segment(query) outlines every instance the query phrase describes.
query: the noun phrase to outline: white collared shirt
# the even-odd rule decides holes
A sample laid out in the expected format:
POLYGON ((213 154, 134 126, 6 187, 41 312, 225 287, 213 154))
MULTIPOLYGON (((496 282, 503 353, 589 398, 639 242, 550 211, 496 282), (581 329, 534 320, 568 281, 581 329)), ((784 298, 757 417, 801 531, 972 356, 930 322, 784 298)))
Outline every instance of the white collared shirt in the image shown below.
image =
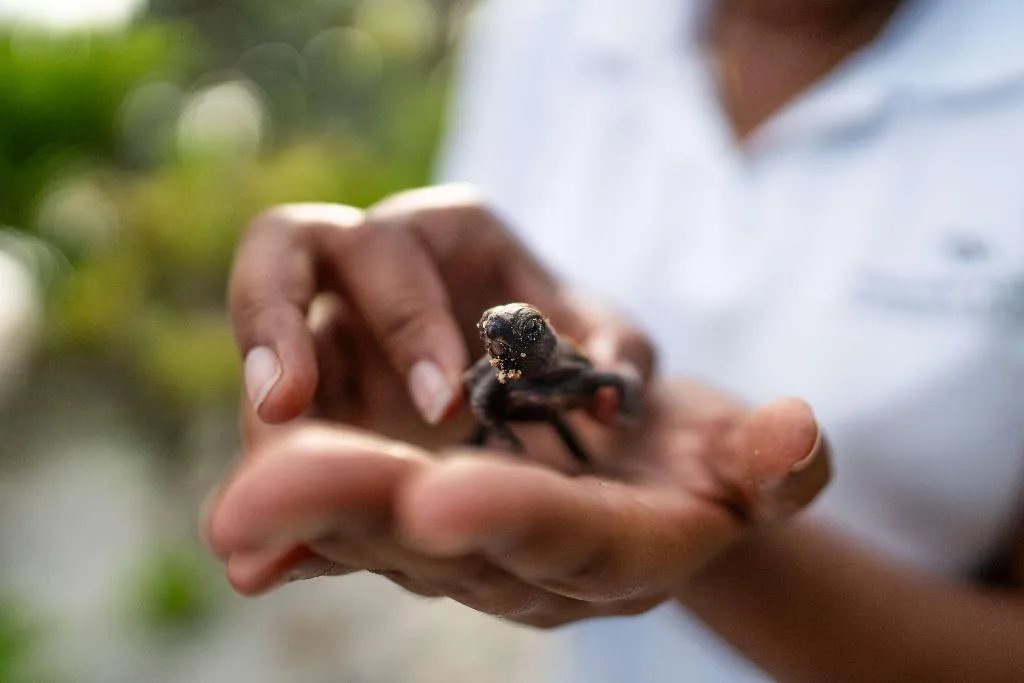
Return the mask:
MULTIPOLYGON (((492 0, 477 17, 466 47, 460 93, 440 175, 476 184, 515 230, 559 273, 611 299, 640 320, 658 344, 664 372, 701 377, 753 403, 790 394, 809 399, 835 447, 835 479, 811 511, 893 557, 934 573, 963 578, 1003 539, 1020 504, 1024 472, 1024 4, 1018 0, 919 0, 906 4, 881 37, 771 119, 742 149, 733 143, 698 42, 702 3, 673 0, 492 0)), ((566 630, 577 665, 565 679, 591 683, 765 680, 715 637, 672 605, 641 617, 587 622, 566 630)))

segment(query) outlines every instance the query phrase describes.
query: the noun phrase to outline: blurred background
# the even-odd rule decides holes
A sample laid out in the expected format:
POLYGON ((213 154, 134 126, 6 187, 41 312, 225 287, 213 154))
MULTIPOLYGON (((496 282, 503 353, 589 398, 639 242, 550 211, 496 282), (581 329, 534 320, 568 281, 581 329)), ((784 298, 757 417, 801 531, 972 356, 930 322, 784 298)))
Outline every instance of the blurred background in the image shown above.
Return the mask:
POLYGON ((259 209, 285 201, 339 201, 364 207, 389 193, 428 182, 445 110, 454 49, 473 3, 453 0, 0 0, 0 683, 323 682, 524 681, 543 658, 537 634, 501 624, 455 605, 413 598, 372 577, 304 583, 255 601, 236 597, 196 541, 195 526, 201 500, 234 456, 239 363, 224 315, 224 287, 237 235, 259 209))

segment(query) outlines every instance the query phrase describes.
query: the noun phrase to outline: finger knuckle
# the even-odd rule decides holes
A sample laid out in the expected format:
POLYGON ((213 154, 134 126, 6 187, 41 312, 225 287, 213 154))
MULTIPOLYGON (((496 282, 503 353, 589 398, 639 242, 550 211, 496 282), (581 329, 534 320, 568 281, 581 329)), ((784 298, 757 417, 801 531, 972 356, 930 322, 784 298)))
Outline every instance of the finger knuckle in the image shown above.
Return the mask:
POLYGON ((266 209, 255 215, 250 221, 243 232, 241 240, 243 244, 263 241, 272 237, 276 238, 283 231, 297 232, 304 224, 296 220, 292 205, 278 205, 266 209))
POLYGON ((508 579, 508 575, 493 564, 481 557, 461 562, 450 574, 462 585, 474 586, 481 589, 503 583, 508 579))
POLYGON ((422 271, 423 263, 421 248, 410 233, 408 226, 401 223, 375 220, 368 220, 344 230, 328 232, 322 235, 325 251, 330 260, 329 267, 348 288, 357 288, 362 279, 371 278, 381 282, 389 278, 395 285, 395 291, 388 296, 388 310, 393 309, 400 313, 417 313, 420 309, 419 301, 424 297, 411 283, 414 277, 422 271), (381 272, 387 273, 382 279, 381 272))
POLYGON ((395 570, 380 570, 372 572, 384 578, 408 592, 424 598, 437 598, 445 596, 444 592, 432 586, 428 583, 410 576, 403 572, 395 570))
POLYGON ((238 322, 243 324, 261 338, 273 338, 281 336, 295 325, 302 324, 301 313, 287 302, 283 301, 266 301, 255 293, 247 290, 239 289, 231 302, 232 317, 238 322))
POLYGON ((254 220, 253 225, 261 226, 265 229, 307 229, 315 227, 352 228, 363 223, 364 215, 362 211, 352 206, 335 203, 310 203, 287 203, 274 206, 264 211, 254 220))
POLYGON ((645 597, 622 600, 611 601, 599 606, 597 612, 603 616, 638 616, 647 613, 667 600, 667 596, 645 596, 645 597))
POLYGON ((369 210, 369 215, 378 220, 407 220, 418 216, 469 212, 474 213, 486 213, 485 203, 481 193, 474 185, 462 183, 449 183, 408 190, 394 194, 375 205, 369 210))
POLYGON ((259 239, 262 236, 271 232, 276 232, 290 227, 290 222, 285 218, 282 206, 275 206, 257 213, 248 223, 242 233, 242 241, 247 242, 259 239))
POLYGON ((330 235, 353 230, 365 224, 363 212, 354 207, 340 204, 322 203, 290 203, 273 206, 262 211, 255 216, 244 229, 239 243, 244 247, 269 241, 280 242, 283 233, 295 243, 316 242, 324 235, 330 235))
POLYGON ((510 594, 497 594, 493 593, 480 600, 487 612, 503 618, 514 619, 527 618, 536 612, 541 602, 541 598, 534 593, 522 591, 510 594))
POLYGON ((466 587, 451 594, 454 599, 481 612, 505 619, 516 620, 529 619, 545 609, 544 598, 538 591, 521 586, 486 586, 466 587))
POLYGON ((454 561, 429 558, 422 558, 418 561, 416 574, 418 578, 432 585, 445 587, 450 591, 461 590, 467 586, 471 587, 491 585, 504 579, 504 573, 492 564, 481 557, 466 557, 454 561))
POLYGON ((487 255, 482 252, 500 251, 499 245, 505 245, 505 233, 498 218, 474 186, 463 184, 449 184, 407 191, 392 196, 370 209, 368 213, 374 223, 380 225, 401 225, 426 244, 442 260, 467 248, 481 257, 487 255))
POLYGON ((440 592, 463 604, 485 613, 502 618, 517 619, 528 616, 548 607, 550 595, 524 582, 489 562, 482 561, 478 563, 467 563, 457 568, 451 569, 443 576, 425 577, 425 581, 440 592))
POLYGON ((337 266, 347 262, 346 255, 353 254, 360 258, 365 257, 369 259, 386 243, 388 234, 395 231, 395 226, 390 225, 371 220, 363 220, 356 222, 350 222, 340 225, 334 222, 327 230, 322 230, 317 234, 328 254, 332 254, 338 258, 337 266))
POLYGON ((615 556, 609 548, 598 548, 582 556, 578 560, 563 568, 555 575, 539 580, 541 585, 560 594, 584 600, 609 600, 621 598, 631 590, 628 586, 623 585, 622 573, 615 556))
POLYGON ((579 616, 575 614, 568 614, 561 610, 556 611, 552 610, 526 616, 516 619, 517 622, 535 629, 545 631, 552 631, 565 626, 568 624, 579 620, 579 616))
POLYGON ((394 355, 401 356, 409 348, 415 345, 429 334, 432 324, 424 311, 424 301, 412 294, 396 297, 394 301, 389 303, 386 314, 380 316, 376 323, 378 334, 394 355))

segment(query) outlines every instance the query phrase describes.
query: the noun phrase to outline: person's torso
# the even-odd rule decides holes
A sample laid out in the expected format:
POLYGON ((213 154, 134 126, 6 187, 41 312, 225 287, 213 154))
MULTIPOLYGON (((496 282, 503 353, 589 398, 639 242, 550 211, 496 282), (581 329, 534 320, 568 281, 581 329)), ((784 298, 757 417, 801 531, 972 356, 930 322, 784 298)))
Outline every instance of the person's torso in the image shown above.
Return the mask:
MULTIPOLYGON (((790 394, 809 400, 827 432, 835 454, 835 479, 811 511, 901 560, 940 574, 964 577, 996 547, 1020 504, 1024 478, 1024 189, 1024 57, 1021 78, 987 88, 975 73, 976 90, 877 88, 882 59, 906 59, 896 36, 861 56, 775 117, 742 153, 725 131, 704 64, 690 43, 670 44, 666 33, 654 32, 647 43, 628 43, 630 24, 602 36, 600 20, 588 19, 554 49, 519 49, 527 75, 503 82, 496 66, 481 124, 457 144, 450 175, 477 183, 520 234, 558 273, 612 300, 640 321, 658 346, 663 373, 698 377, 754 403, 790 394)), ((734 681, 759 679, 723 645, 671 605, 642 617, 580 624, 565 631, 580 647, 574 678, 581 681, 734 681)), ((669 7, 667 0, 637 0, 635 13, 669 7)), ((980 11, 1010 5, 986 0, 980 11)))

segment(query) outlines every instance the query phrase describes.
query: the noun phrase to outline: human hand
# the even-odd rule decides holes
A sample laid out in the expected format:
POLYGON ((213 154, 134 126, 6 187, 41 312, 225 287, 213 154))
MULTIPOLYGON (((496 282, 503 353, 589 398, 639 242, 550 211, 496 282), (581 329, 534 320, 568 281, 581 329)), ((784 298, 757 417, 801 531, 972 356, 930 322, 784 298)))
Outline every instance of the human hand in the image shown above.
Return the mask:
POLYGON ((210 506, 204 533, 212 550, 225 561, 228 578, 241 594, 259 594, 292 579, 368 570, 423 596, 446 596, 483 612, 538 627, 550 627, 591 617, 640 613, 665 601, 699 570, 745 534, 789 518, 815 498, 828 479, 830 458, 812 413, 804 403, 789 398, 753 410, 704 386, 661 382, 650 389, 644 421, 631 430, 586 432, 596 462, 597 476, 568 476, 552 468, 492 452, 429 451, 347 427, 312 423, 264 442, 242 463, 210 506))
MULTIPOLYGON (((578 341, 600 367, 632 371, 645 379, 652 373, 653 353, 643 334, 620 317, 572 294, 542 267, 466 187, 441 186, 399 194, 364 212, 341 205, 293 205, 276 208, 255 219, 240 244, 230 283, 231 320, 244 361, 248 400, 243 402, 243 436, 250 447, 259 439, 303 424, 299 417, 345 423, 430 448, 453 443, 469 434, 470 420, 463 406, 462 373, 481 352, 475 324, 486 307, 511 301, 529 301, 551 318, 556 328, 578 341)), ((593 415, 608 422, 615 413, 615 396, 604 393, 593 406, 593 415)))

